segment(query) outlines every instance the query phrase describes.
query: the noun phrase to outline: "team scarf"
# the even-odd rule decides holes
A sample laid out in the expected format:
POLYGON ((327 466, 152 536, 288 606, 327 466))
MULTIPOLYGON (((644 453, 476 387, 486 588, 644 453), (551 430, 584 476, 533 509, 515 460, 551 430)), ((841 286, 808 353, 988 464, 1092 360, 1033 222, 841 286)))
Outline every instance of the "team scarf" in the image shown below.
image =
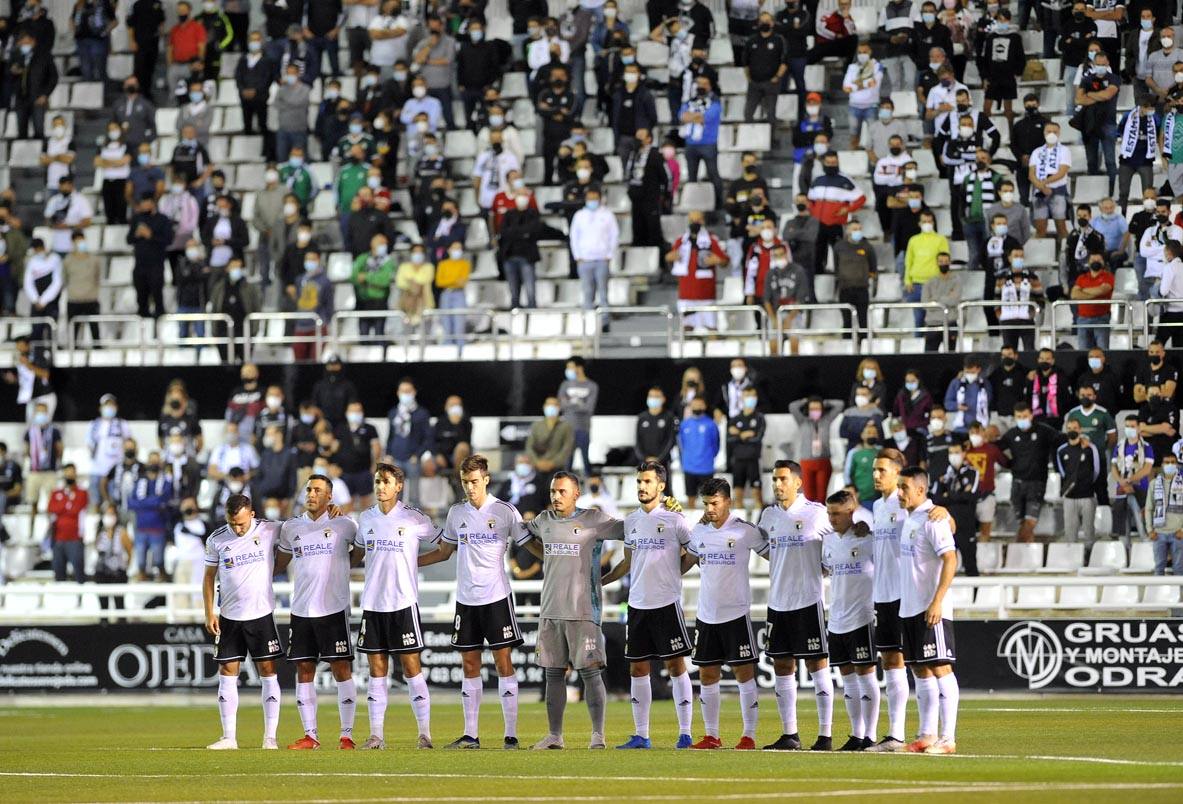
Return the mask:
POLYGON ((1173 156, 1173 133, 1177 112, 1173 110, 1166 115, 1164 122, 1164 132, 1163 149, 1166 156, 1173 156))
POLYGON ((1153 526, 1157 529, 1167 527, 1167 514, 1176 515, 1183 514, 1183 475, 1176 474, 1172 479, 1168 488, 1165 480, 1165 476, 1160 473, 1154 480, 1151 487, 1152 503, 1151 509, 1153 526))
POLYGON ((1153 113, 1144 117, 1138 107, 1127 114, 1123 133, 1121 155, 1123 159, 1129 159, 1134 155, 1142 138, 1142 119, 1146 120, 1145 133, 1148 151, 1153 150, 1153 144, 1157 142, 1156 120, 1153 113))
MULTIPOLYGON (((684 277, 689 275, 689 269, 692 252, 692 234, 688 231, 682 236, 677 258, 671 271, 672 276, 684 277)), ((704 225, 700 230, 693 244, 693 248, 700 251, 711 249, 711 235, 704 225)), ((696 278, 706 278, 703 274, 712 275, 713 273, 708 266, 696 266, 695 274, 696 278)))
POLYGON ((1060 145, 1054 147, 1045 145, 1038 149, 1038 158, 1036 162, 1037 177, 1042 181, 1045 181, 1059 169, 1060 163, 1060 145))
MULTIPOLYGON (((977 387, 973 420, 985 425, 989 422, 989 402, 983 381, 979 380, 974 383, 977 387)), ((966 405, 969 383, 962 378, 957 391, 957 398, 958 412, 956 416, 958 420, 954 429, 962 429, 968 427, 969 422, 965 422, 965 412, 960 409, 966 405)))
POLYGON ((1059 418, 1057 391, 1059 375, 1054 371, 1045 381, 1040 372, 1036 370, 1032 388, 1032 414, 1037 417, 1043 415, 1053 418, 1059 418), (1046 391, 1047 401, 1047 410, 1044 411, 1040 401, 1042 391, 1046 391))

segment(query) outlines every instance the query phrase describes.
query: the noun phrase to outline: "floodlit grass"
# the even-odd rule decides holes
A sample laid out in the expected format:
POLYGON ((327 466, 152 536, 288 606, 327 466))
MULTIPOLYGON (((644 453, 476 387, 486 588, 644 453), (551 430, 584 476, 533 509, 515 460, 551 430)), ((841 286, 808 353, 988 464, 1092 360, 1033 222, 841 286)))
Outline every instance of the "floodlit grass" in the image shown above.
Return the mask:
MULTIPOLYGON (((405 696, 392 692, 387 719, 388 751, 346 753, 335 750, 337 716, 334 695, 320 695, 320 728, 326 746, 318 752, 261 751, 261 711, 253 691, 244 690, 239 722, 239 752, 212 752, 201 749, 220 735, 213 693, 207 707, 183 706, 0 708, 0 801, 273 801, 277 802, 400 801, 773 801, 821 798, 849 800, 912 799, 948 801, 1183 801, 1183 700, 1171 697, 1050 697, 1038 699, 979 698, 962 701, 957 756, 672 751, 676 730, 670 702, 654 702, 654 751, 587 751, 588 721, 583 704, 568 705, 566 751, 501 751, 501 717, 495 694, 487 696, 482 709, 485 749, 458 753, 438 749, 462 732, 462 716, 454 694, 436 692, 432 719, 436 751, 416 751, 414 723, 405 696)), ((623 742, 633 730, 629 705, 615 700, 609 705, 609 746, 623 742)), ((541 703, 522 706, 520 736, 525 747, 544 733, 546 721, 541 703)), ((281 746, 301 735, 292 695, 286 692, 279 736, 281 746)), ((728 695, 723 702, 723 741, 731 746, 740 735, 737 699, 728 695)), ((758 742, 771 742, 780 732, 773 698, 765 697, 758 742)), ((811 744, 817 723, 811 696, 803 693, 799 712, 803 740, 811 744)), ((835 714, 835 745, 846 739, 846 718, 839 699, 835 714)), ((364 697, 359 703, 356 737, 360 745, 367 733, 364 697)), ((915 729, 915 706, 909 712, 908 730, 915 729)), ((696 739, 702 722, 695 711, 696 739)))

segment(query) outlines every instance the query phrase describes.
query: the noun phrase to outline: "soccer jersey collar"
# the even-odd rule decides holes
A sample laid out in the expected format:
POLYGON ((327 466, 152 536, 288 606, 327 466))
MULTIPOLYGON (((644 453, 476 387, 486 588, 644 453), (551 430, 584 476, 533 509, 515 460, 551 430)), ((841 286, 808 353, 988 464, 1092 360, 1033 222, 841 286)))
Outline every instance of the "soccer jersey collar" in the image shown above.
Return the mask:
POLYGON ((807 500, 799 491, 797 496, 787 509, 785 508, 778 503, 777 508, 786 513, 798 513, 805 507, 807 500))
POLYGON ((493 504, 499 500, 491 494, 487 494, 483 505, 479 507, 473 505, 470 501, 466 499, 465 502, 466 507, 471 510, 479 513, 483 513, 489 509, 493 504))
POLYGON ((326 507, 326 510, 322 512, 321 516, 314 519, 310 516, 307 510, 300 516, 308 522, 313 523, 318 522, 322 519, 329 520, 328 511, 326 507))
POLYGON ((401 511, 405 507, 402 500, 398 500, 390 510, 390 511, 384 514, 376 502, 374 506, 375 510, 381 515, 386 517, 390 517, 401 511))
POLYGON ((935 507, 935 505, 931 499, 927 498, 913 511, 909 514, 914 514, 928 511, 935 507))

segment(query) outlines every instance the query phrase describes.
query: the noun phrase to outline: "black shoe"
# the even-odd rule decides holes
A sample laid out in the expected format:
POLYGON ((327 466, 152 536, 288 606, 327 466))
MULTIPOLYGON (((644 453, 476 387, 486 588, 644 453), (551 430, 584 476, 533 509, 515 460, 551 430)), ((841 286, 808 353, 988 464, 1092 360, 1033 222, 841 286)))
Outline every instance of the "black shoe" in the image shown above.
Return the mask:
POLYGON ((811 751, 832 751, 832 738, 828 736, 819 736, 814 744, 810 748, 811 751))
POLYGON ((445 749, 480 749, 479 739, 464 735, 447 745, 445 749))
POLYGON ((774 743, 764 746, 762 750, 787 751, 802 750, 802 744, 798 734, 782 734, 774 743))
POLYGON ((862 743, 862 748, 859 750, 865 750, 871 747, 874 743, 873 739, 868 737, 864 737, 862 743))
POLYGON ((515 750, 519 749, 519 742, 517 737, 505 737, 503 748, 506 750, 515 750))
POLYGON ((852 736, 839 748, 839 751, 862 751, 865 746, 865 739, 852 736))

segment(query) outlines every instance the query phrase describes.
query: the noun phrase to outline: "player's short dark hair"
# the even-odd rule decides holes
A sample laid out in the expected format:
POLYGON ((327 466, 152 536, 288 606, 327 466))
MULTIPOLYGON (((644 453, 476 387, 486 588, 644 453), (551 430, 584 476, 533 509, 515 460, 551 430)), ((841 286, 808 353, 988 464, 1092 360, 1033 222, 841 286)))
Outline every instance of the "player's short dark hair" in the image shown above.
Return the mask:
POLYGON ((721 477, 710 477, 699 484, 698 492, 700 497, 705 499, 716 495, 720 495, 730 499, 731 495, 731 487, 728 481, 721 477))
POLYGON ((921 482, 926 490, 929 484, 929 479, 926 470, 918 466, 909 466, 901 471, 900 475, 901 479, 917 480, 921 482))
POLYGON ((886 447, 879 450, 876 455, 875 460, 883 459, 892 462, 901 470, 905 467, 906 461, 902 453, 897 449, 893 447, 886 447))
POLYGON ((330 492, 333 490, 333 482, 331 478, 321 473, 312 473, 309 477, 305 484, 318 480, 324 482, 330 492))
POLYGON ((847 489, 840 489, 826 498, 826 505, 846 505, 856 502, 855 497, 847 489))
POLYGON ((1021 400, 1016 402, 1013 408, 1013 413, 1027 412, 1031 412, 1031 408, 1029 403, 1025 401, 1021 400))
POLYGON ((555 480, 569 479, 574 485, 577 490, 579 490, 581 486, 581 481, 578 475, 572 472, 565 470, 561 470, 553 474, 551 481, 552 486, 555 480))
POLYGON ((489 476, 489 466, 487 458, 480 454, 472 454, 464 459, 460 464, 459 469, 460 476, 474 471, 478 471, 485 476, 489 476))
POLYGON ((243 494, 232 494, 227 499, 225 506, 226 514, 227 518, 233 517, 241 511, 245 509, 251 509, 253 505, 251 498, 243 494))
POLYGON ((406 476, 404 470, 393 464, 382 462, 377 464, 375 471, 375 476, 387 476, 401 483, 405 482, 406 476))
POLYGON ((789 469, 795 476, 802 477, 802 469, 799 463, 790 459, 781 459, 774 462, 773 471, 780 469, 789 469))
POLYGON ((660 483, 668 484, 668 471, 664 465, 658 461, 651 460, 640 463, 637 468, 637 475, 641 474, 645 472, 655 472, 660 483))

